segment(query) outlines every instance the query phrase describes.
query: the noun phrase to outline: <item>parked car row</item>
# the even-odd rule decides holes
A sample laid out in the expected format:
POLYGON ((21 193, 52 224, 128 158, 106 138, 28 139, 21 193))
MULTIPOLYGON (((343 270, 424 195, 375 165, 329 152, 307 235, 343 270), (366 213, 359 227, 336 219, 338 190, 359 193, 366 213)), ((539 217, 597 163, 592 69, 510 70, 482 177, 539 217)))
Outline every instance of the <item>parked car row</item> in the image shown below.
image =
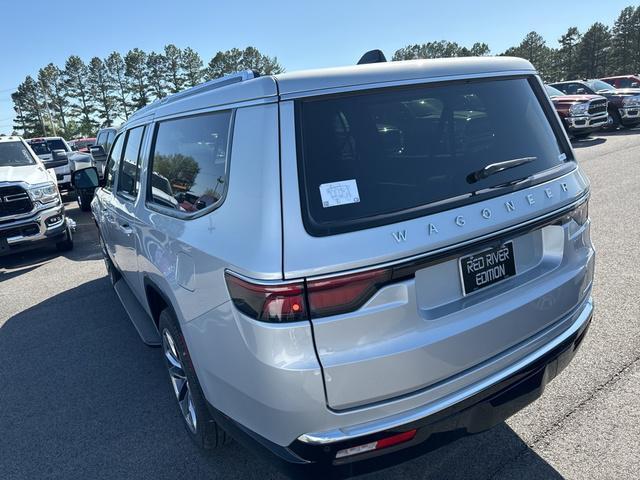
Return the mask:
POLYGON ((632 128, 640 124, 640 77, 632 75, 610 77, 600 80, 596 79, 588 80, 576 80, 551 83, 546 86, 547 92, 554 104, 568 134, 575 138, 583 138, 594 132, 603 128, 614 130, 622 127, 627 128, 632 128))

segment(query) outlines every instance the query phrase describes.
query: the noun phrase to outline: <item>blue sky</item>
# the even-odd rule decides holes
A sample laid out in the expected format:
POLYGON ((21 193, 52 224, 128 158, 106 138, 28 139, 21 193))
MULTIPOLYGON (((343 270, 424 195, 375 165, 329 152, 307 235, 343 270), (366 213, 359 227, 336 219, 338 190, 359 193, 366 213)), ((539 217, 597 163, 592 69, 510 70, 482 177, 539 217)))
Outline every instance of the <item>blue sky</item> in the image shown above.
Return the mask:
POLYGON ((0 133, 10 133, 13 114, 10 92, 28 75, 36 75, 39 68, 52 61, 62 67, 68 55, 77 54, 87 61, 94 56, 104 57, 115 50, 125 53, 136 46, 146 51, 161 50, 166 43, 173 43, 180 47, 190 46, 200 53, 205 63, 219 50, 251 45, 268 54, 276 56, 287 70, 353 64, 366 49, 381 48, 389 58, 395 50, 408 44, 445 39, 469 46, 476 41, 487 42, 494 54, 516 44, 531 30, 537 30, 552 47, 569 26, 576 26, 582 31, 597 20, 611 26, 622 8, 634 3, 630 0, 584 0, 580 2, 492 0, 398 0, 370 1, 328 0, 307 2, 303 0, 271 2, 247 0, 241 1, 157 1, 116 0, 100 3, 72 0, 54 2, 43 0, 33 0, 29 2, 2 2, 0 36, 0 133))

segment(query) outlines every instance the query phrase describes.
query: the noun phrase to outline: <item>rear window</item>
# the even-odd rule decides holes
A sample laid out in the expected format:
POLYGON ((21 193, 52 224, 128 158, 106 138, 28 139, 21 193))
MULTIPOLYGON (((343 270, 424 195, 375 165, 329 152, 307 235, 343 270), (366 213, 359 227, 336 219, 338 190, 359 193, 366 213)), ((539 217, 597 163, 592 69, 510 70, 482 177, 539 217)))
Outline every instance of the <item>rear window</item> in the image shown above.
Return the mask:
POLYGON ((46 155, 50 154, 54 150, 62 150, 67 151, 66 147, 63 141, 59 139, 51 139, 53 140, 39 141, 29 142, 32 149, 37 155, 46 155))
POLYGON ((562 147, 549 121, 548 104, 543 108, 528 78, 509 78, 396 88, 362 93, 299 100, 297 105, 298 147, 302 208, 306 230, 313 235, 325 235, 355 230, 416 217, 504 193, 519 187, 514 184, 541 172, 555 174, 566 165, 568 147, 562 147), (524 158, 520 164, 479 179, 473 175, 491 164, 524 158))

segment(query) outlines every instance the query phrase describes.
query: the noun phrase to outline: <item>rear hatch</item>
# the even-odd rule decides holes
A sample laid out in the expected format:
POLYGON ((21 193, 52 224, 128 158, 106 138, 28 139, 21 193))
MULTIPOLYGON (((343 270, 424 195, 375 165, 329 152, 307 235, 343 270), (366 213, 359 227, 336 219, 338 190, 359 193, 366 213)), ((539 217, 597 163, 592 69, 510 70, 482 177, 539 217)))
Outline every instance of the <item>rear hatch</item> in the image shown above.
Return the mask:
POLYGON ((587 181, 576 168, 570 147, 538 79, 532 75, 423 84, 296 99, 281 103, 281 121, 295 123, 295 137, 282 128, 284 278, 305 278, 316 349, 323 370, 328 406, 339 411, 409 394, 461 376, 513 349, 563 317, 582 300, 590 245, 572 245, 566 217, 557 219, 554 213, 576 202, 587 190, 587 181))

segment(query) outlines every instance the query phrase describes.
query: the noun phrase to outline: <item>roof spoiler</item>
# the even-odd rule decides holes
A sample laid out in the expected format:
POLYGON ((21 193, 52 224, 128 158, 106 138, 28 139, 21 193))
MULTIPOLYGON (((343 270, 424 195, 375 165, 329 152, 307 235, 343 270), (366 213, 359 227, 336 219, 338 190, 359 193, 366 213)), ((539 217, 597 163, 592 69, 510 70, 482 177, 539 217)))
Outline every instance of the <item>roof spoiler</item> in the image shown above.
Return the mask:
POLYGON ((379 49, 375 49, 367 52, 363 55, 357 63, 358 65, 363 64, 378 63, 382 63, 387 61, 385 56, 383 52, 379 49))

